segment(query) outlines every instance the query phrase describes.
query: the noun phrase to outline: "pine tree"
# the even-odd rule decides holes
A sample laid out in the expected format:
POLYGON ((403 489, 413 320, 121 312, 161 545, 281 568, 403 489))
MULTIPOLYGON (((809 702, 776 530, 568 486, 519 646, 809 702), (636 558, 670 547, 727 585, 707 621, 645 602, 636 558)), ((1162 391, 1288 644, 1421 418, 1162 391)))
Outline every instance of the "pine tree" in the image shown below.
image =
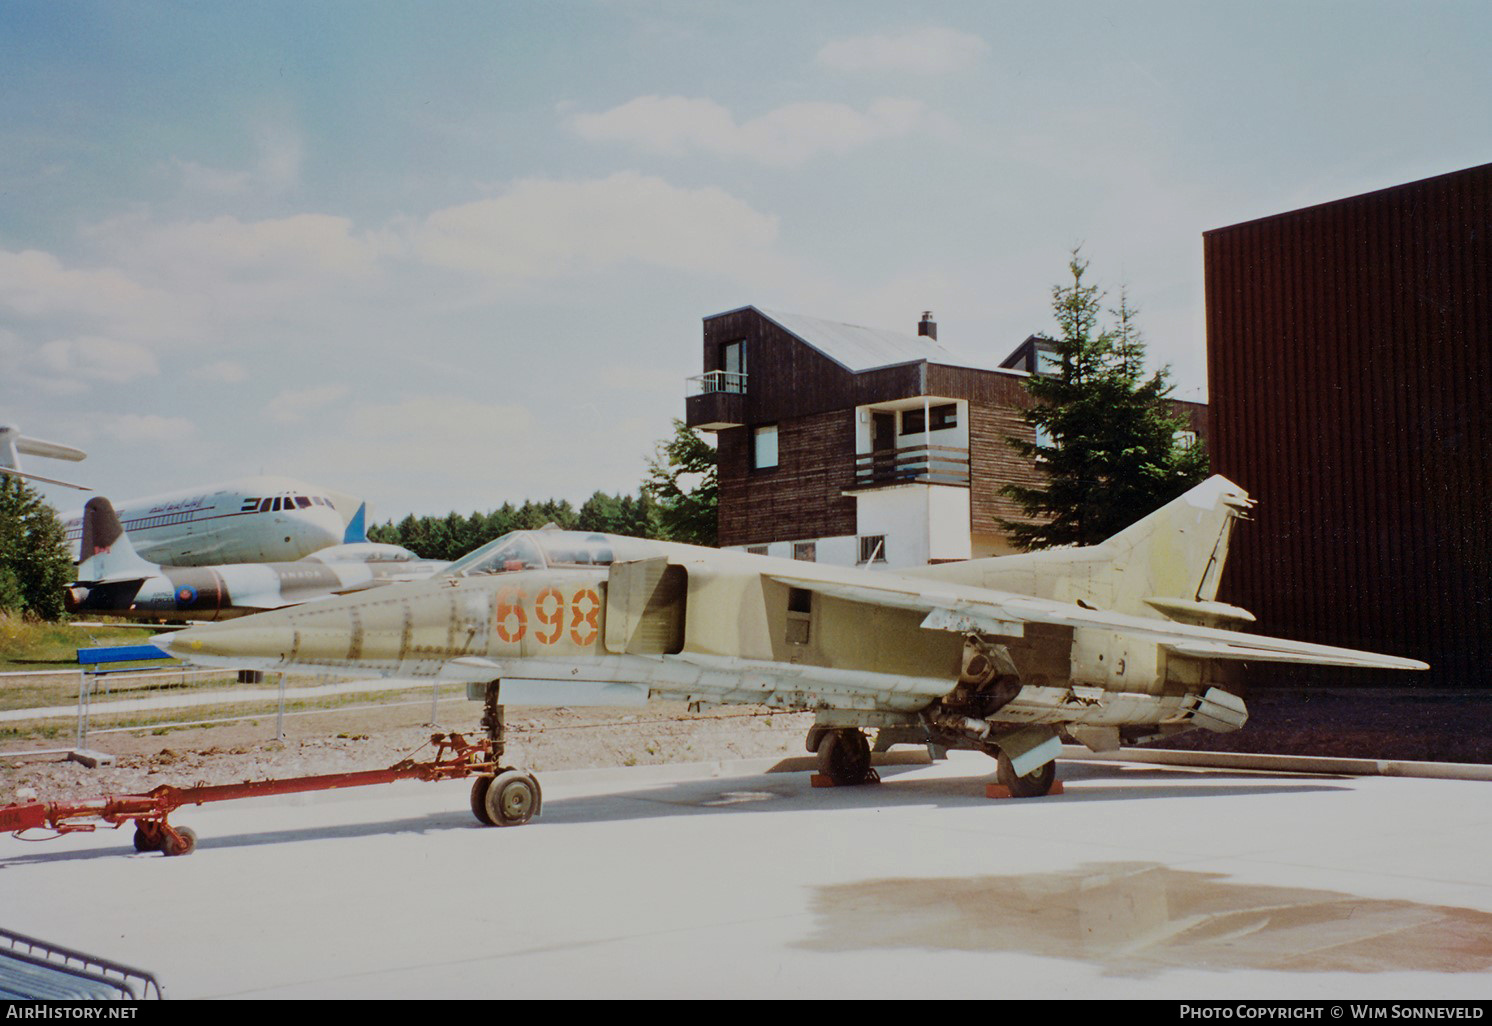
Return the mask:
POLYGON ((1056 374, 1033 374, 1026 382, 1032 405, 1024 417, 1036 430, 1036 443, 1011 438, 1010 444, 1025 457, 1035 461, 1045 480, 1042 486, 1008 485, 1002 492, 1021 505, 1026 521, 1001 521, 1014 543, 1025 550, 1067 544, 1092 545, 1118 532, 1202 480, 1207 474, 1207 457, 1201 445, 1184 445, 1187 422, 1170 408, 1169 368, 1144 376, 1145 349, 1135 310, 1122 290, 1112 327, 1102 326, 1102 290, 1084 281, 1088 265, 1076 249, 1069 264, 1072 283, 1053 287, 1052 297, 1059 338, 1055 338, 1059 368, 1056 374))
POLYGON ((64 531, 55 513, 32 488, 19 478, 4 474, 0 479, 0 610, 30 614, 46 620, 57 620, 65 613, 64 596, 65 588, 73 579, 73 559, 66 546, 64 531))

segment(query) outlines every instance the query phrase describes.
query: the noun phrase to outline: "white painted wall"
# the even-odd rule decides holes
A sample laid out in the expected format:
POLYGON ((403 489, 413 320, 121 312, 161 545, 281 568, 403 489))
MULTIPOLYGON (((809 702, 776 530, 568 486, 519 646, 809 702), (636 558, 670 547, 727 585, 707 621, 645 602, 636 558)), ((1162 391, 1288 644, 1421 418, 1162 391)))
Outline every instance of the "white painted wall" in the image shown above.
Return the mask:
POLYGON ((972 557, 970 488, 942 485, 928 485, 928 535, 929 559, 968 559, 972 557))

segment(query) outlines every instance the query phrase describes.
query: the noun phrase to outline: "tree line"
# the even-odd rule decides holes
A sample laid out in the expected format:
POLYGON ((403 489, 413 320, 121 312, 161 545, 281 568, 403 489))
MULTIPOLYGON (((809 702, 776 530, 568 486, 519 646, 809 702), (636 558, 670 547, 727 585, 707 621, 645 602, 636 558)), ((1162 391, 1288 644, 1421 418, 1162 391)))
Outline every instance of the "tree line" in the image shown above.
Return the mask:
POLYGON ((674 419, 672 436, 660 442, 648 463, 648 476, 634 495, 596 492, 577 509, 567 500, 525 501, 520 505, 509 503, 487 513, 476 511, 465 517, 455 510, 443 516, 407 516, 396 524, 391 521, 369 528, 369 540, 401 545, 428 559, 454 560, 510 531, 539 529, 551 523, 561 528, 714 546, 716 538, 716 450, 680 420, 674 419))
POLYGON ((454 560, 510 531, 539 529, 551 523, 563 529, 600 532, 647 538, 662 538, 658 506, 645 489, 635 495, 610 495, 597 491, 577 509, 569 500, 524 501, 520 506, 508 502, 486 514, 476 510, 467 517, 454 510, 446 515, 406 516, 396 524, 391 520, 368 529, 369 540, 401 545, 428 559, 454 560))

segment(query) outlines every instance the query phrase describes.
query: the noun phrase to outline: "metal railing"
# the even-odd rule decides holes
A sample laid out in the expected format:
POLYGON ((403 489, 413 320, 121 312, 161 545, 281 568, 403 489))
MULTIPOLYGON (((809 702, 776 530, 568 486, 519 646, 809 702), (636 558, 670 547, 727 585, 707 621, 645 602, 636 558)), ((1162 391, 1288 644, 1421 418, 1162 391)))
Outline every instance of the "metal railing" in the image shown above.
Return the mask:
POLYGON ((738 394, 747 394, 747 374, 743 372, 735 372, 721 370, 710 372, 686 379, 690 387, 689 396, 719 393, 738 394))
POLYGON ((874 451, 857 455, 855 463, 854 487, 901 483, 929 483, 968 486, 970 482, 969 450, 966 448, 923 444, 874 451))

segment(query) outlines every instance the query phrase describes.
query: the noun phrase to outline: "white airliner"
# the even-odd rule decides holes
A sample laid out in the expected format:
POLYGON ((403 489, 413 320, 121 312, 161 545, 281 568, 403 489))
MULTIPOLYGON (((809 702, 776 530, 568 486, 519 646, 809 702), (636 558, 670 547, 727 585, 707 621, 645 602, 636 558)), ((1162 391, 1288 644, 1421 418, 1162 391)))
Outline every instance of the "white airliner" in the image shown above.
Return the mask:
MULTIPOLYGON (((283 477, 250 477, 121 503, 117 508, 118 517, 140 557, 153 563, 180 566, 293 561, 344 541, 363 541, 363 512, 355 499, 283 477), (344 511, 358 510, 349 523, 344 511)), ((82 510, 75 510, 61 516, 71 546, 82 539, 82 510)))

